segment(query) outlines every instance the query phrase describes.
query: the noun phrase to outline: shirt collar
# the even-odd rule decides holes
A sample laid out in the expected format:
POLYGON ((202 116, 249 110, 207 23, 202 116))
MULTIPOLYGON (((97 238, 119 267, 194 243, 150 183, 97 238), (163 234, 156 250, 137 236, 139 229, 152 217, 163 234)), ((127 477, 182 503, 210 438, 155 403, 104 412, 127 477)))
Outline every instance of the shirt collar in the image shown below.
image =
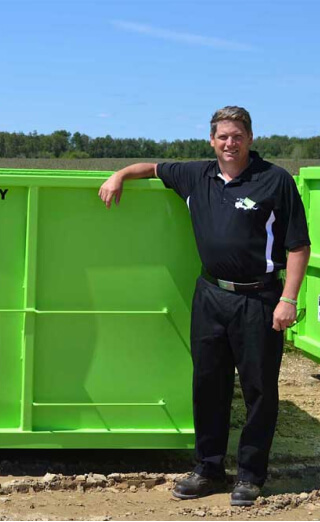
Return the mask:
MULTIPOLYGON (((250 180, 257 181, 261 172, 260 168, 260 164, 262 160, 258 153, 254 151, 249 151, 249 164, 245 170, 238 176, 232 181, 239 180, 250 180)), ((216 178, 221 171, 219 164, 217 159, 214 163, 212 170, 209 174, 210 177, 216 178)))

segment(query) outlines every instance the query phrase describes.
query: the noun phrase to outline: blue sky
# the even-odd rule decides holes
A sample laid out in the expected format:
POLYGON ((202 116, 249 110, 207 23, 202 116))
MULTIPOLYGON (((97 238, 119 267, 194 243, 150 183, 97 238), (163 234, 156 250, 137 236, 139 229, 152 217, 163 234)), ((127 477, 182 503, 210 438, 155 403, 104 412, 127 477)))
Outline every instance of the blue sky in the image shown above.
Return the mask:
POLYGON ((320 135, 320 2, 316 0, 93 0, 0 0, 0 131, 49 133, 59 129, 85 133, 92 137, 110 135, 114 137, 141 137, 162 140, 209 138, 209 120, 215 110, 226 105, 240 105, 248 109, 252 117, 255 137, 275 134, 305 137, 320 135))

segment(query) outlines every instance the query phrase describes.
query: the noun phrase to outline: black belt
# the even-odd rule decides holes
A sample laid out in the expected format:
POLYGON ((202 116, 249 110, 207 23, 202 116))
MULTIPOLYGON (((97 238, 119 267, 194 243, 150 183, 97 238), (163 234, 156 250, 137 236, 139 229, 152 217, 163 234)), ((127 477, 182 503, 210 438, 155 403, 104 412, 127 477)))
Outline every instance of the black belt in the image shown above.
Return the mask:
POLYGON ((202 267, 201 274, 203 278, 212 283, 218 286, 223 289, 231 291, 242 291, 259 290, 264 288, 270 284, 275 282, 282 277, 281 271, 265 274, 261 276, 253 277, 251 282, 239 283, 241 282, 235 282, 219 279, 212 276, 202 267))

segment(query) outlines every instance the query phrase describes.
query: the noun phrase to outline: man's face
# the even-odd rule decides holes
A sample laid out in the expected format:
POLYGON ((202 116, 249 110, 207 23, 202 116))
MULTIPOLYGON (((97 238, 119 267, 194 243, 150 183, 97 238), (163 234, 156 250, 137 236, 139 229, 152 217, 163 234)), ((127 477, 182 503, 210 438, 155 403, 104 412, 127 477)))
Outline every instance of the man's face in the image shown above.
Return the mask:
POLYGON ((242 122, 238 121, 223 120, 217 123, 217 127, 215 135, 211 135, 210 144, 215 150, 219 163, 226 165, 237 165, 241 166, 245 165, 248 160, 249 150, 253 140, 252 134, 248 134, 242 122))

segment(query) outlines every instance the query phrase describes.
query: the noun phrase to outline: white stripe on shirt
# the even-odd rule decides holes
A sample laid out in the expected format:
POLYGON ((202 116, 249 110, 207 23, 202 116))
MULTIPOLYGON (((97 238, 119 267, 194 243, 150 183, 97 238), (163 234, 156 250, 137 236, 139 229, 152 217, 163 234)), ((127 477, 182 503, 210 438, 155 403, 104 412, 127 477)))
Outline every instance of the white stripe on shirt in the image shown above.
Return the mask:
POLYGON ((274 240, 274 236, 272 230, 272 226, 275 220, 276 219, 273 211, 272 211, 268 220, 266 224, 267 239, 266 248, 266 273, 273 272, 274 268, 274 264, 271 258, 272 251, 274 240))

